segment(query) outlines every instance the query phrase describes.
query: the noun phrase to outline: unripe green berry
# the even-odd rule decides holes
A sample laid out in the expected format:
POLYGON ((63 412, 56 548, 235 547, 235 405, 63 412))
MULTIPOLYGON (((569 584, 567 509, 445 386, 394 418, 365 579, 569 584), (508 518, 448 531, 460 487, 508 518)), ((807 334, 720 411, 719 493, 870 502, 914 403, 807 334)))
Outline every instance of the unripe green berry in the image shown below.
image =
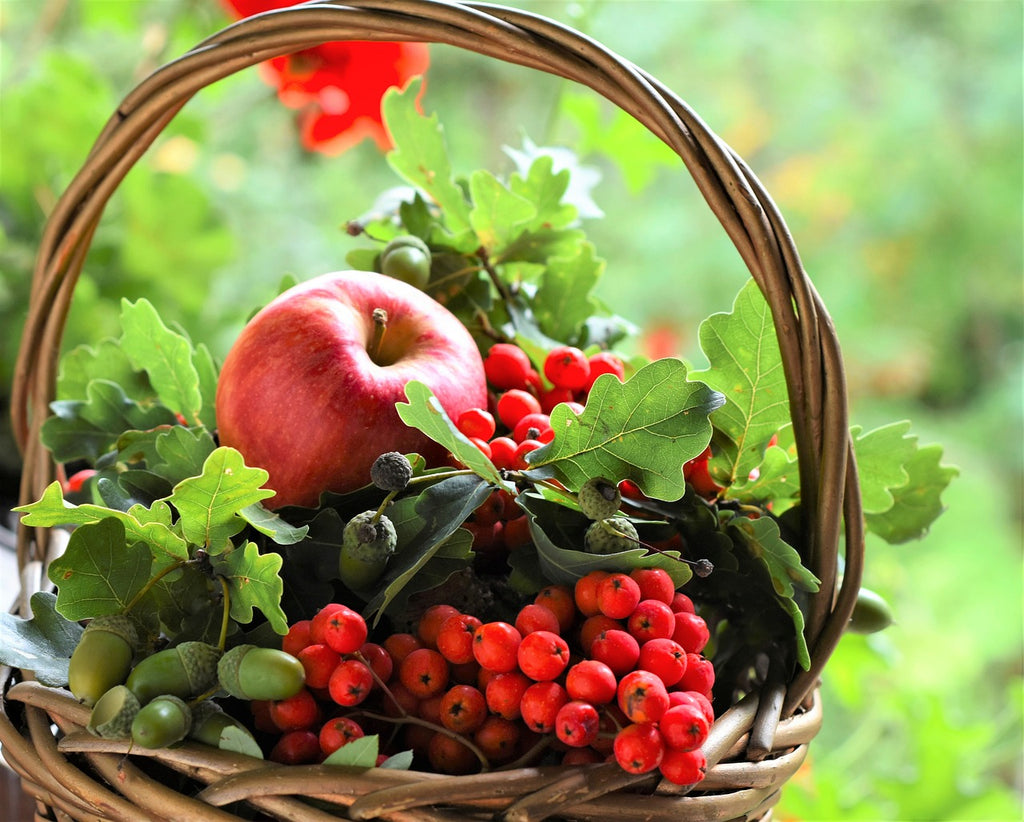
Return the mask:
POLYGON ((620 491, 615 484, 601 477, 595 477, 587 481, 580 489, 577 496, 579 506, 584 515, 593 520, 600 520, 615 516, 621 505, 622 500, 620 491))
POLYGON ((639 539, 635 528, 629 520, 620 516, 615 516, 596 521, 587 528, 584 538, 585 549, 588 553, 597 554, 610 554, 630 550, 638 547, 639 539))
POLYGON ((115 685, 123 684, 128 675, 138 642, 138 635, 133 621, 125 615, 117 614, 97 617, 88 623, 69 661, 68 684, 71 693, 87 706, 91 706, 115 685))
POLYGON ((156 697, 140 709, 131 725, 131 735, 133 743, 145 748, 153 749, 167 747, 180 741, 188 735, 192 726, 192 713, 187 703, 177 696, 167 694, 156 697))
POLYGON ((376 459, 371 467, 370 474, 371 480, 378 488, 389 492, 402 490, 408 485, 413 473, 412 466, 407 457, 399 452, 393 451, 382 454, 376 459))
POLYGON ((420 238, 410 235, 393 238, 386 246, 380 257, 381 272, 386 275, 405 282, 421 290, 425 288, 430 279, 431 254, 427 245, 420 238))
POLYGON ((246 644, 237 646, 224 653, 217 666, 218 679, 222 688, 233 697, 249 700, 281 700, 296 695, 305 684, 305 669, 297 658, 281 650, 246 644))
POLYGON ((158 695, 169 694, 184 698, 194 697, 216 685, 217 662, 221 655, 220 649, 207 643, 196 641, 187 641, 144 658, 131 672, 126 683, 144 705, 158 695))
POLYGON ((349 589, 358 590, 367 588, 382 576, 397 545, 397 534, 391 519, 382 515, 378 517, 375 511, 367 511, 353 517, 343 530, 343 540, 339 560, 339 578, 349 589))
POLYGON ((883 630, 891 625, 894 619, 890 605, 882 596, 871 590, 862 587, 859 591, 847 629, 854 633, 869 634, 883 630))
POLYGON ((141 707, 136 695, 126 685, 116 685, 105 693, 93 706, 87 726, 87 731, 104 738, 123 738, 130 736, 132 724, 141 707))

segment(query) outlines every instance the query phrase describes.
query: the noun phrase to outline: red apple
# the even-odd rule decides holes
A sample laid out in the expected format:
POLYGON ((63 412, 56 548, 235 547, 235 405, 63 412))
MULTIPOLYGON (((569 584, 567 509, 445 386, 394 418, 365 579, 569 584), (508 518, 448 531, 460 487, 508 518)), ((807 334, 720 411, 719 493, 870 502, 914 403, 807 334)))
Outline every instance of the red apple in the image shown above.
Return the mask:
POLYGON ((487 393, 482 359, 473 337, 455 316, 425 293, 401 281, 375 273, 346 271, 322 275, 285 291, 251 319, 229 351, 220 374, 216 398, 216 413, 220 443, 240 450, 247 464, 269 471, 268 487, 277 493, 264 503, 275 509, 287 505, 315 506, 322 491, 345 492, 368 484, 371 464, 384 451, 417 452, 433 463, 444 459, 444 449, 399 418, 395 403, 406 401, 404 390, 408 382, 415 379, 428 385, 452 419, 471 407, 486 407, 487 393), (387 313, 383 335, 374 314, 379 308, 387 313))

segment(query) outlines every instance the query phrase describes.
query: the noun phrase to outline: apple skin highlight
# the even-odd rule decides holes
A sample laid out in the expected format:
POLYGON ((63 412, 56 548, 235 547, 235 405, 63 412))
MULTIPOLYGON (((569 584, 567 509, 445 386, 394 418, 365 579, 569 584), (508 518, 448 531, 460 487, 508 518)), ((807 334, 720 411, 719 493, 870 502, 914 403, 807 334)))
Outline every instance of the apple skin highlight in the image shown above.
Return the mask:
POLYGON ((369 484, 370 465, 383 452, 421 453, 431 464, 442 461, 446 450, 400 419, 395 404, 406 401, 405 386, 411 380, 421 381, 430 388, 451 418, 471 407, 487 407, 487 389, 481 354, 469 331, 452 313, 425 293, 403 282, 371 272, 341 271, 322 275, 283 292, 250 320, 225 358, 218 382, 216 412, 220 444, 238 449, 248 465, 265 469, 270 474, 267 486, 277 492, 264 503, 274 510, 288 505, 315 506, 324 491, 343 493, 369 484), (377 331, 372 312, 379 308, 387 312, 387 326, 374 358, 369 354, 377 331))

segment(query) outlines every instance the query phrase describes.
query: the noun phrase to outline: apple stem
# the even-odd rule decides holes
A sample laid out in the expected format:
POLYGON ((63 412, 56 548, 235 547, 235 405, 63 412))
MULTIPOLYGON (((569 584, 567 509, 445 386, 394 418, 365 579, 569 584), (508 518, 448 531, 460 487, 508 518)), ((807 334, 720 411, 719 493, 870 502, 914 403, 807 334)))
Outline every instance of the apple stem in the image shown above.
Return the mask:
POLYGON ((388 314, 386 310, 382 308, 375 308, 372 313, 374 325, 374 334, 368 348, 368 353, 372 361, 377 362, 384 336, 387 328, 388 314))

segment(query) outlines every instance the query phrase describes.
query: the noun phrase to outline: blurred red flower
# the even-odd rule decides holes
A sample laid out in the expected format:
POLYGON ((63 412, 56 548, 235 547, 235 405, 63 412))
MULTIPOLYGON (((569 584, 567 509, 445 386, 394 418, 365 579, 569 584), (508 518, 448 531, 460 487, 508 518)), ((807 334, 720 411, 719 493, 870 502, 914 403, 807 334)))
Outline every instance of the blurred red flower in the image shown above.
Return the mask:
MULTIPOLYGON (((382 121, 380 106, 384 93, 393 86, 404 87, 411 78, 424 74, 429 64, 428 46, 423 43, 346 41, 326 43, 316 47, 269 60, 260 66, 265 82, 275 87, 282 104, 297 110, 302 143, 306 149, 332 155, 340 154, 367 138, 373 139, 382 151, 391 148, 391 142, 382 121)), ((220 0, 225 8, 238 18, 298 4, 284 0, 220 0)))

